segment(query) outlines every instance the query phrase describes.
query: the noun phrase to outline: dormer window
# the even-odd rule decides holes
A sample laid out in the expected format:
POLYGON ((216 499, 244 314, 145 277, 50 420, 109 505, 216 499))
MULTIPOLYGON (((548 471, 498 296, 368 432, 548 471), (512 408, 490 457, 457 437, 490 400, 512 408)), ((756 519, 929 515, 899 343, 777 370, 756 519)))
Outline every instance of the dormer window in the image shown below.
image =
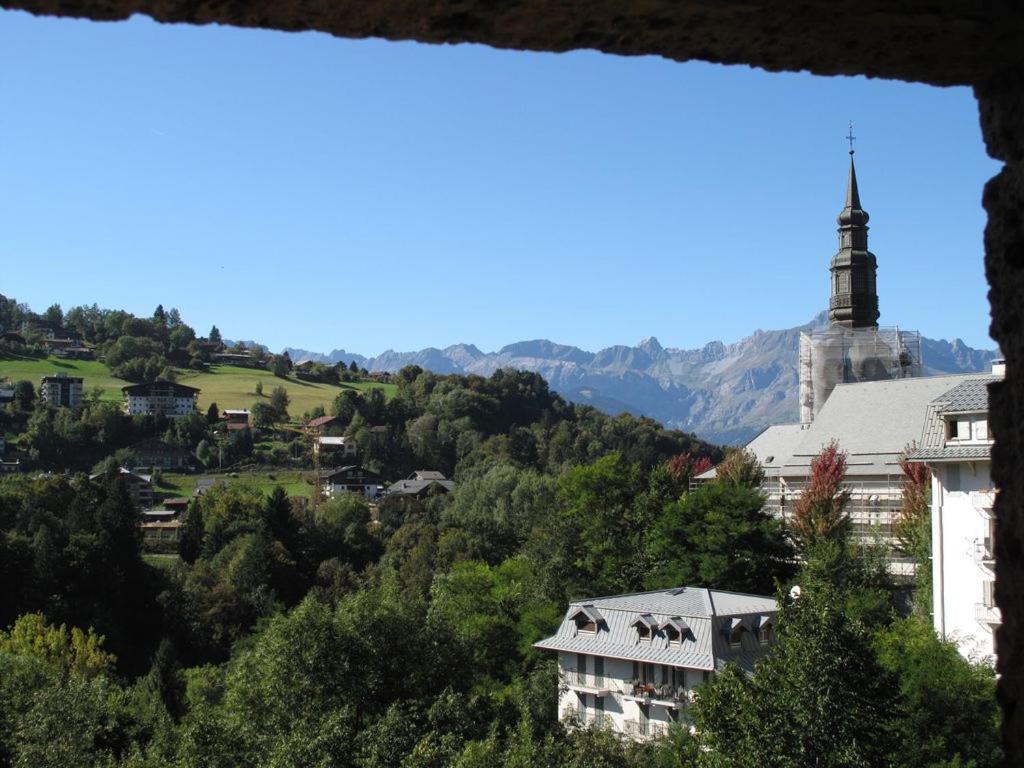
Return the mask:
POLYGON ((585 605, 575 609, 570 618, 574 623, 579 634, 596 634, 603 619, 600 613, 591 605, 585 605))
POLYGON ((758 621, 757 634, 758 640, 760 644, 765 645, 771 643, 774 637, 773 620, 771 616, 761 616, 758 621))
POLYGON ((743 620, 739 618, 726 619, 724 631, 728 639, 729 645, 734 648, 740 648, 742 645, 742 638, 744 633, 748 631, 748 628, 743 620))
POLYGON ((681 617, 675 616, 666 620, 661 626, 669 645, 680 645, 686 638, 693 637, 692 631, 687 623, 681 617))
POLYGON ((658 627, 657 621, 649 614, 641 614, 634 619, 632 626, 636 629, 638 639, 642 642, 650 642, 658 627))

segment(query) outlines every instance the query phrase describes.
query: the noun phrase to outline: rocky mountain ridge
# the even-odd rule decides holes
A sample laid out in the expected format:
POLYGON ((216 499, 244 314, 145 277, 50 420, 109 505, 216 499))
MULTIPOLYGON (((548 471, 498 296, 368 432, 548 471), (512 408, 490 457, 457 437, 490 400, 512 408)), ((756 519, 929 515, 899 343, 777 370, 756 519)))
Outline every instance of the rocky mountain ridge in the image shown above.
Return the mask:
MULTIPOLYGON (((295 362, 310 360, 332 363, 353 361, 371 371, 396 371, 411 363, 440 374, 457 373, 489 375, 503 366, 534 371, 543 375, 553 389, 571 401, 588 404, 610 413, 626 412, 653 417, 671 427, 684 429, 712 442, 742 444, 767 425, 797 420, 798 350, 800 331, 825 324, 824 312, 805 325, 783 330, 758 331, 732 344, 713 341, 698 349, 665 349, 653 336, 634 346, 617 345, 593 352, 543 339, 512 343, 495 352, 483 352, 473 344, 457 344, 443 349, 428 348, 413 352, 387 351, 373 358, 338 349, 324 355, 290 347, 286 350, 295 362)), ((997 351, 971 348, 960 340, 935 340, 921 337, 922 355, 926 374, 975 372, 986 370, 997 351)))

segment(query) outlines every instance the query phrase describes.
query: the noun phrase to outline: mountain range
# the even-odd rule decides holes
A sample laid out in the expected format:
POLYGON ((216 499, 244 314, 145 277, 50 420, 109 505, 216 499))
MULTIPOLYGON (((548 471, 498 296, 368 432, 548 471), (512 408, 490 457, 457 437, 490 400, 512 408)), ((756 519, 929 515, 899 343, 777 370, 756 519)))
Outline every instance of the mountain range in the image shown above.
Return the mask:
MULTIPOLYGON (((824 311, 805 325, 783 330, 758 331, 730 345, 715 340, 697 349, 663 348, 653 336, 634 346, 617 345, 594 352, 545 340, 521 341, 506 346, 495 352, 483 352, 472 344, 456 344, 443 349, 428 348, 413 352, 387 351, 373 358, 338 349, 326 354, 293 348, 286 348, 294 363, 310 360, 327 363, 352 362, 371 371, 396 371, 411 363, 439 374, 455 373, 489 375, 501 367, 539 372, 554 390, 570 401, 587 404, 609 413, 627 412, 651 417, 669 426, 691 432, 708 441, 727 444, 743 444, 769 424, 796 421, 797 417, 799 332, 827 324, 824 311)), ((957 338, 951 342, 920 337, 925 375, 985 371, 999 352, 972 348, 957 338)))

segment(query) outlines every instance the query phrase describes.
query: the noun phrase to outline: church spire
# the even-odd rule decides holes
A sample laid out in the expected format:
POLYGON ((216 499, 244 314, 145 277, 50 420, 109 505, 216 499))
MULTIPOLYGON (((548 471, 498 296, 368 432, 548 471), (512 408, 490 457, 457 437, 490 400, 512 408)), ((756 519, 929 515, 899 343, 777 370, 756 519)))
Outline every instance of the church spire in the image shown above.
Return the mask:
POLYGON ((832 324, 851 328, 876 327, 879 314, 876 287, 876 275, 877 263, 875 257, 868 249, 868 214, 861 206, 854 161, 852 125, 847 138, 850 142, 850 164, 847 183, 845 204, 837 219, 839 236, 839 250, 832 260, 830 269, 832 278, 829 318, 832 324))

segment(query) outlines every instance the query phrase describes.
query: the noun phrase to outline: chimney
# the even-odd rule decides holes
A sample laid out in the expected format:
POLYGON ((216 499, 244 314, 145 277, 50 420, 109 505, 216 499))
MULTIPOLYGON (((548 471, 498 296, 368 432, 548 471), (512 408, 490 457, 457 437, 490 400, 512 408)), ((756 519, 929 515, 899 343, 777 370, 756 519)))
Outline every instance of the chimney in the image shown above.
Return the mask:
POLYGON ((997 358, 992 361, 991 374, 998 376, 1005 377, 1006 373, 1005 358, 997 358))

